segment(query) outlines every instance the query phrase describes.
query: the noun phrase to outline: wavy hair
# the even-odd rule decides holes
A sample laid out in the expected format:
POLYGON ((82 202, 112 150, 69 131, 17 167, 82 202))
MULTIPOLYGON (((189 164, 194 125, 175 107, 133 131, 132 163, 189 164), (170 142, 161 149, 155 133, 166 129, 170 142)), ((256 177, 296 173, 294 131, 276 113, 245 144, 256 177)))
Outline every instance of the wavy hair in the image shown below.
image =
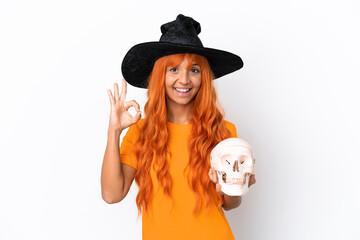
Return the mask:
POLYGON ((168 146, 168 129, 163 127, 167 125, 167 111, 165 91, 165 78, 166 68, 170 66, 177 67, 185 58, 189 59, 187 69, 190 69, 192 62, 196 62, 200 66, 201 72, 201 86, 197 94, 194 98, 193 116, 190 121, 191 127, 191 131, 188 144, 189 152, 189 161, 184 173, 187 177, 189 187, 194 193, 196 197, 196 202, 193 211, 193 215, 197 215, 200 211, 205 199, 207 209, 210 205, 211 198, 216 197, 220 204, 216 207, 220 208, 223 202, 223 198, 217 193, 214 185, 208 177, 208 173, 210 166, 209 156, 212 149, 215 145, 224 139, 230 137, 230 133, 225 126, 224 120, 223 116, 217 106, 217 96, 212 81, 214 77, 207 59, 200 55, 185 53, 161 57, 155 63, 148 80, 148 100, 144 107, 145 117, 140 128, 141 134, 136 145, 136 155, 138 162, 138 170, 135 175, 135 180, 139 188, 138 194, 136 198, 136 202, 138 210, 138 216, 144 211, 146 213, 153 198, 153 186, 150 174, 151 167, 154 160, 154 170, 165 195, 169 197, 174 202, 171 193, 173 182, 169 172, 169 165, 168 160, 171 155, 168 146))

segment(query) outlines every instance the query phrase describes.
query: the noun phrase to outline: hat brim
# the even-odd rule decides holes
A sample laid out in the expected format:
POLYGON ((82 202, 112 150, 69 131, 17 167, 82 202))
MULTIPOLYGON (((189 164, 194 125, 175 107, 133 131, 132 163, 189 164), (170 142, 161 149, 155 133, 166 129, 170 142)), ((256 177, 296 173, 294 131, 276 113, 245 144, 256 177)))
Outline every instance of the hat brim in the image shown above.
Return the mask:
POLYGON ((203 48, 191 46, 164 42, 147 42, 145 43, 141 43, 134 46, 128 51, 123 60, 121 68, 123 76, 128 83, 136 87, 147 88, 147 80, 153 68, 155 61, 161 57, 181 53, 192 53, 204 56, 208 59, 211 68, 216 78, 218 78, 235 71, 243 67, 243 62, 240 57, 232 53, 221 50, 202 47, 203 48))

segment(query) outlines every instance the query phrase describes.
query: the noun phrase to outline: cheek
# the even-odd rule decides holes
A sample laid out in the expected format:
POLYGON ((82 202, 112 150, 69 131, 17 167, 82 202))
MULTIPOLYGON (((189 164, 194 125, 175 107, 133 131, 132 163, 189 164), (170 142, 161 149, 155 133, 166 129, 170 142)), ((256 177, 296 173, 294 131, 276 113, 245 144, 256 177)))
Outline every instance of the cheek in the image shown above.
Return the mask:
POLYGON ((169 85, 170 85, 171 79, 171 77, 167 74, 166 73, 165 80, 164 82, 166 87, 169 85))
POLYGON ((199 89, 201 86, 202 81, 201 78, 201 74, 196 80, 196 84, 199 89))
POLYGON ((165 87, 167 91, 173 88, 174 80, 173 81, 174 77, 168 76, 166 76, 165 81, 165 87))
POLYGON ((193 81, 194 89, 195 87, 198 91, 201 87, 201 76, 199 77, 194 79, 193 81))

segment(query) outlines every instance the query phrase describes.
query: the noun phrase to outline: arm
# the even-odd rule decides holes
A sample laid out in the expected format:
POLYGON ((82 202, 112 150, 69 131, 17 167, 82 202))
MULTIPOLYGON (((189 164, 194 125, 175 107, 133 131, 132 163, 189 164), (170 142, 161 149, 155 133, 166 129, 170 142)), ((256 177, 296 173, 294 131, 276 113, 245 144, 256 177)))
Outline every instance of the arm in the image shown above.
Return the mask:
POLYGON ((122 80, 122 88, 120 96, 117 83, 114 83, 114 97, 110 89, 107 91, 109 96, 111 109, 110 112, 110 118, 108 132, 108 140, 103 161, 101 173, 101 190, 102 198, 108 203, 114 203, 119 202, 127 195, 134 177, 136 169, 120 162, 120 150, 119 148, 120 136, 123 130, 136 123, 141 117, 140 107, 139 107, 138 103, 133 100, 126 102, 126 90, 127 88, 125 79, 122 80), (134 107, 138 113, 133 117, 128 111, 129 107, 134 107))
POLYGON ((108 141, 104 157, 101 174, 101 181, 102 197, 104 201, 110 204, 120 202, 127 194, 133 181, 136 170, 132 167, 121 163, 120 161, 119 144, 121 131, 108 131, 108 141))

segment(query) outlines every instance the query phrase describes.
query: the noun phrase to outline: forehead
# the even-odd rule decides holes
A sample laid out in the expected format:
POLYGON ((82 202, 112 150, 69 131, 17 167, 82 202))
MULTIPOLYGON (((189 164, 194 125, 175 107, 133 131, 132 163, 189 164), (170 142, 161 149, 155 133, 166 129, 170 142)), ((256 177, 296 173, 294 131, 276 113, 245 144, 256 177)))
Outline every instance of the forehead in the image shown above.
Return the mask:
POLYGON ((169 56, 167 64, 166 63, 167 67, 184 66, 184 67, 189 68, 193 66, 199 65, 193 56, 194 55, 189 54, 181 55, 183 54, 175 55, 177 54, 169 56))
POLYGON ((235 154, 233 155, 244 153, 250 153, 251 151, 250 149, 244 146, 240 145, 234 145, 230 146, 224 146, 217 149, 219 154, 222 155, 228 155, 235 154))
POLYGON ((218 157, 225 154, 235 154, 233 155, 242 154, 248 154, 252 155, 252 149, 249 144, 245 141, 241 139, 237 138, 229 138, 222 141, 214 147, 211 154, 214 156, 218 156, 218 157))
POLYGON ((198 65, 195 61, 191 59, 192 60, 185 58, 184 58, 182 62, 176 66, 180 66, 184 67, 189 68, 193 66, 198 66, 198 65))

